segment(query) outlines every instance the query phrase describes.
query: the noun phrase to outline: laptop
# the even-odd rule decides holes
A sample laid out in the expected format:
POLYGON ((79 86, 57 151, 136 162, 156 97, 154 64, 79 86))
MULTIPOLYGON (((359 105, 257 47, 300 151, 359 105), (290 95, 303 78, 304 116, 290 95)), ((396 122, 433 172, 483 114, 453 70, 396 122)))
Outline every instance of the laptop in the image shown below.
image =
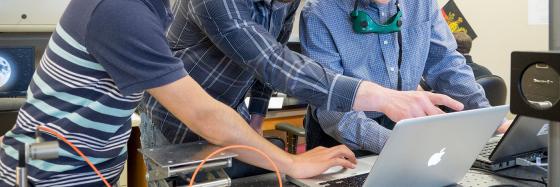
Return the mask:
POLYGON ((307 186, 311 187, 320 186, 364 186, 373 187, 378 186, 385 187, 414 186, 418 187, 427 186, 445 186, 455 184, 463 178, 472 165, 475 159, 504 118, 510 106, 493 107, 445 114, 405 120, 398 122, 379 156, 370 161, 359 159, 356 169, 341 169, 337 171, 323 174, 313 178, 305 179, 296 179, 288 177, 291 182, 299 186, 307 186))
POLYGON ((496 171, 516 166, 516 158, 522 158, 532 162, 542 158, 546 158, 548 145, 548 129, 549 121, 525 116, 518 116, 514 120, 506 133, 502 135, 491 138, 490 140, 479 155, 474 165, 476 167, 496 171))

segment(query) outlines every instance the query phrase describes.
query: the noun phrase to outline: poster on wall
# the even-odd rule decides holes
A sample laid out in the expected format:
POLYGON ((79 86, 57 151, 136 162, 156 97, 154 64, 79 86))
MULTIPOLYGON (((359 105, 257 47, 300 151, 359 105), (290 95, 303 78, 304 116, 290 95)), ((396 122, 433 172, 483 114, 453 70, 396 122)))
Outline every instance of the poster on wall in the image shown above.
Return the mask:
POLYGON ((478 37, 477 36, 477 35, 471 26, 461 12, 456 4, 454 0, 449 0, 442 9, 442 13, 448 25, 452 32, 464 32, 468 34, 473 40, 478 37))

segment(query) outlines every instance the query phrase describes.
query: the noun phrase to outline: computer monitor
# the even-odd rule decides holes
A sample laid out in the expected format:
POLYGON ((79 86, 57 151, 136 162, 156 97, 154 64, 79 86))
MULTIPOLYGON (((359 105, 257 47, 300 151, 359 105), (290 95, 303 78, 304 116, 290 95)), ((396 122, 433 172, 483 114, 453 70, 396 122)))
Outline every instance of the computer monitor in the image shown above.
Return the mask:
POLYGON ((25 96, 28 87, 34 72, 35 60, 35 51, 34 47, 30 46, 20 46, 16 47, 0 47, 0 98, 4 97, 12 97, 25 96))

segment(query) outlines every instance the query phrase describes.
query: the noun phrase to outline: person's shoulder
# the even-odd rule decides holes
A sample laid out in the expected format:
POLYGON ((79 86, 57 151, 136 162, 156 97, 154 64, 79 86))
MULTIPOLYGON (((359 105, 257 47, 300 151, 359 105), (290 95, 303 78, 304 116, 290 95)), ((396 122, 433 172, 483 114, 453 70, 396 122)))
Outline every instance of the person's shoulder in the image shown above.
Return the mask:
POLYGON ((159 18, 156 12, 156 8, 149 3, 142 0, 99 0, 101 1, 97 6, 91 16, 91 21, 88 28, 95 27, 105 27, 105 29, 116 29, 118 28, 128 30, 127 28, 132 29, 146 25, 150 23, 159 23, 159 18), (94 24, 90 24, 93 22, 94 24))
POLYGON ((147 6, 147 4, 140 0, 98 0, 100 1, 95 11, 98 14, 118 14, 122 16, 125 15, 129 15, 142 14, 146 12, 142 10, 150 10, 150 7, 147 6))
POLYGON ((108 40, 120 40, 118 41, 135 40, 139 37, 149 41, 164 33, 164 27, 162 23, 161 17, 157 15, 156 7, 151 4, 147 1, 141 0, 101 0, 92 14, 89 22, 87 26, 87 32, 85 38, 87 48, 96 48, 101 45, 99 41, 108 40))

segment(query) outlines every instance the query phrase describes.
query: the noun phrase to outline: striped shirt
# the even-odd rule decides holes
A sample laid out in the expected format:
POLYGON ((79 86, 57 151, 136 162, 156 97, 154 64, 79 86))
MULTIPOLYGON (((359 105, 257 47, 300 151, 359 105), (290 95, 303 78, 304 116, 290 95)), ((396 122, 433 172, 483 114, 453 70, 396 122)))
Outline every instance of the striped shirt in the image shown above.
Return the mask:
MULTIPOLYGON (((24 144, 34 143, 35 130, 38 125, 44 125, 63 135, 86 155, 112 184, 116 182, 127 157, 127 143, 131 128, 131 116, 142 97, 145 89, 156 87, 175 81, 187 75, 180 60, 173 57, 165 36, 165 30, 172 20, 167 1, 157 0, 73 0, 68 6, 49 42, 28 90, 27 101, 21 109, 15 127, 5 134, 0 151, 0 186, 15 186, 15 169, 18 157, 18 149, 24 144)), ((100 179, 84 161, 66 144, 60 142, 59 158, 50 160, 30 160, 27 165, 29 173, 29 182, 36 186, 102 186, 100 179)), ((57 141, 53 136, 44 133, 40 136, 47 141, 57 141)))
MULTIPOLYGON (((347 111, 351 110, 360 80, 342 75, 323 69, 321 65, 302 55, 289 50, 285 45, 291 33, 294 16, 300 1, 296 0, 288 2, 276 0, 178 0, 174 7, 175 19, 168 33, 168 38, 176 56, 182 59, 186 69, 191 77, 199 83, 211 96, 235 109, 248 121, 249 114, 242 100, 253 85, 253 96, 257 95, 260 100, 253 100, 250 104, 251 112, 263 114, 266 109, 266 98, 270 96, 270 88, 299 98, 327 110, 342 111, 347 111)), ((178 143, 194 141, 200 139, 153 98, 149 96, 144 99, 142 110, 172 143, 178 143)))

